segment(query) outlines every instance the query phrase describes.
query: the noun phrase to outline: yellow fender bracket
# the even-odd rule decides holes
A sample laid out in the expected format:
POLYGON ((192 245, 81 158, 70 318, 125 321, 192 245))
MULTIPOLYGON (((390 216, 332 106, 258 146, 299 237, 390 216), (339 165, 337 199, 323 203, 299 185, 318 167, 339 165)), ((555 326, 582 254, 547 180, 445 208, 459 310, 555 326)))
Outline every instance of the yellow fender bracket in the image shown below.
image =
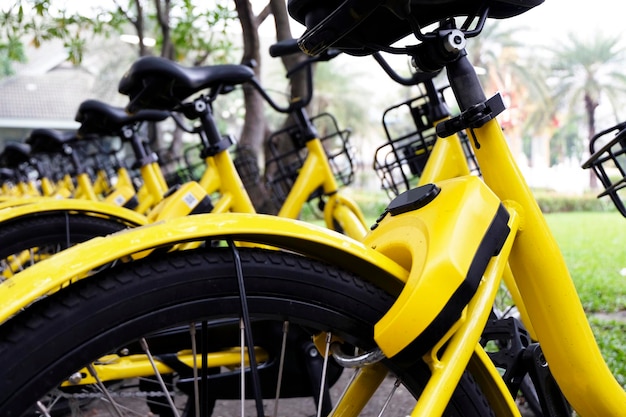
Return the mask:
POLYGON ((407 191, 391 202, 385 215, 380 218, 375 229, 365 239, 364 243, 396 261, 410 272, 406 285, 392 307, 375 326, 375 340, 387 357, 405 355, 407 359, 421 356, 438 342, 460 317, 463 310, 476 292, 488 263, 503 245, 510 231, 508 224, 509 215, 493 192, 478 177, 466 176, 426 185, 407 191))
POLYGON ((74 199, 58 199, 50 198, 11 207, 0 210, 0 222, 8 221, 22 217, 50 212, 66 211, 73 212, 79 212, 96 216, 114 218, 133 227, 147 224, 147 218, 143 215, 131 210, 113 205, 109 203, 94 201, 74 199))
POLYGON ((0 324, 40 298, 71 284, 74 280, 83 279, 93 270, 108 263, 138 252, 187 241, 227 238, 237 241, 248 241, 288 250, 324 260, 365 277, 395 293, 399 293, 408 274, 406 270, 386 256, 356 241, 324 228, 300 221, 259 214, 225 213, 221 214, 199 214, 126 230, 104 237, 98 237, 70 248, 32 266, 0 284, 0 324))
POLYGON ((190 214, 207 213, 211 212, 212 208, 212 204, 204 189, 196 182, 192 181, 182 185, 178 188, 170 195, 163 199, 148 215, 148 219, 152 222, 160 221, 185 216, 190 214))

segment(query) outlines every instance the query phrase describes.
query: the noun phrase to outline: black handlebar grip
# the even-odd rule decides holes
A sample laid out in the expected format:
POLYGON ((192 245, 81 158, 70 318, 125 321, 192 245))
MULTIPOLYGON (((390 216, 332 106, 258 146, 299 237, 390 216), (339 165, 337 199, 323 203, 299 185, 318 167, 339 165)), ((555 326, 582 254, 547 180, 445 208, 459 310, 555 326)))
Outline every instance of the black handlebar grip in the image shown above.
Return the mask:
POLYGON ((269 50, 270 56, 274 57, 278 57, 302 52, 299 47, 297 39, 286 39, 288 40, 283 40, 276 43, 270 46, 269 50))

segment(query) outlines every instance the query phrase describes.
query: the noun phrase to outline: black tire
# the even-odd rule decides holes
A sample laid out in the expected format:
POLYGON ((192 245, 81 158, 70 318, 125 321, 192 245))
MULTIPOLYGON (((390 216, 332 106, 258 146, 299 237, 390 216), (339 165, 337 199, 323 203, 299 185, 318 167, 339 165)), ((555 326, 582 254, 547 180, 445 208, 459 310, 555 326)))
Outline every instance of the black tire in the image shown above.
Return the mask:
MULTIPOLYGON (((39 302, 0 327, 0 357, 4 358, 0 372, 0 415, 6 417, 20 416, 32 410, 32 406, 77 370, 111 352, 134 352, 141 337, 147 338, 155 357, 188 346, 190 337, 173 339, 168 336, 195 323, 210 334, 210 349, 237 346, 238 339, 231 340, 232 333, 237 335, 241 307, 232 252, 227 248, 205 248, 149 257, 141 261, 114 267, 75 284, 39 302)), ((287 320, 296 333, 288 333, 292 350, 310 340, 310 335, 330 331, 346 343, 365 349, 373 348, 373 325, 393 302, 393 296, 353 275, 321 262, 282 252, 240 247, 239 251, 255 343, 273 356, 273 344, 280 345, 280 338, 271 334, 287 320)), ((465 375, 458 387, 445 416, 488 416, 493 415, 470 375, 465 375)), ((429 372, 421 361, 406 369, 386 359, 385 364, 400 379, 407 390, 416 396, 429 372)), ((304 379, 301 375, 291 381, 285 380, 282 387, 288 391, 304 379)), ((331 375, 339 366, 329 366, 329 378, 335 381, 339 375, 331 375)), ((237 397, 238 393, 220 392, 219 398, 237 397)), ((298 367, 297 359, 292 358, 292 366, 285 366, 290 371, 298 367)), ((399 413, 403 416, 412 410, 414 403, 399 413)), ((210 405, 201 416, 208 417, 213 410, 210 405)), ((227 387, 228 383, 221 381, 218 387, 227 387)), ((209 392, 216 392, 217 386, 212 386, 209 392)), ((294 392, 292 396, 301 396, 303 392, 294 392)), ((159 401, 157 411, 165 402, 159 401)), ((391 409, 388 415, 400 411, 391 409)), ((266 362, 271 365, 275 357, 266 362)), ((209 375, 217 371, 208 369, 209 375)))
POLYGON ((0 260, 7 261, 2 263, 2 269, 10 268, 10 272, 4 271, 5 277, 26 268, 39 260, 69 247, 97 236, 104 236, 118 231, 130 226, 115 219, 100 217, 78 212, 68 212, 53 212, 31 215, 0 223, 0 260), (29 252, 28 256, 18 256, 29 252))

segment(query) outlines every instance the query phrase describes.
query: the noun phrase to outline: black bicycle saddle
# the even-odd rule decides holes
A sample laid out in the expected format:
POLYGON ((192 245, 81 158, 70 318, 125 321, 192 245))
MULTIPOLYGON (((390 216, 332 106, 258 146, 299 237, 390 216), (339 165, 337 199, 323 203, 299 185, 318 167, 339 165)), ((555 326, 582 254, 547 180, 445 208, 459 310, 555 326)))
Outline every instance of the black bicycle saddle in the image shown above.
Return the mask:
POLYGON ((0 167, 0 181, 11 181, 15 179, 16 175, 14 169, 2 167, 0 167))
POLYGON ((351 55, 367 55, 393 43, 412 32, 411 20, 421 27, 449 18, 463 16, 480 16, 482 12, 488 9, 488 17, 501 19, 516 16, 542 3, 544 0, 288 0, 288 9, 291 16, 299 22, 305 25, 307 29, 300 39, 300 46, 303 51, 312 55, 316 55, 331 46, 351 55))
POLYGON ((80 105, 74 120, 82 124, 77 131, 81 139, 87 138, 87 135, 108 136, 118 136, 123 127, 131 125, 137 122, 148 121, 161 121, 166 119, 171 115, 167 111, 147 109, 129 115, 123 108, 114 106, 97 100, 85 100, 80 105))
POLYGON ((30 153, 31 149, 30 145, 24 143, 14 142, 10 142, 5 145, 4 150, 0 154, 0 166, 11 168, 16 168, 25 162, 29 162, 31 158, 30 153))
POLYGON ((76 140, 76 136, 74 132, 66 132, 53 129, 43 128, 39 129, 34 129, 26 139, 25 142, 30 146, 30 150, 32 154, 43 153, 58 153, 63 151, 65 145, 76 140))
POLYGON ((119 83, 118 91, 123 94, 129 96, 130 102, 126 109, 132 113, 144 108, 167 110, 173 110, 191 95, 200 91, 220 86, 232 86, 245 83, 254 77, 254 71, 248 66, 231 64, 194 67, 186 67, 164 58, 156 57, 143 57, 133 63, 131 67, 125 74, 119 83))

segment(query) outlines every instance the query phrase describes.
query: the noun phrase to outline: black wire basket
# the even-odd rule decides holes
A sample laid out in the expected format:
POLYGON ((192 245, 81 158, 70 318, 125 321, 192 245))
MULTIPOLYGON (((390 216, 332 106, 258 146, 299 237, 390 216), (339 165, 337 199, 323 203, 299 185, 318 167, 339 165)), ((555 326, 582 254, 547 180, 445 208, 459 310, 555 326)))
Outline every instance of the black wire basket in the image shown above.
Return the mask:
MULTIPOLYGON (((268 140, 268 148, 270 157, 265 163, 265 180, 268 187, 272 192, 275 202, 279 207, 283 204, 297 177, 299 172, 303 165, 308 153, 306 143, 298 126, 292 125, 272 133, 268 140)), ((334 175, 339 185, 344 186, 348 185, 354 180, 354 166, 355 152, 349 141, 350 130, 339 128, 335 117, 328 113, 322 113, 310 119, 318 133, 334 175)), ((323 190, 319 189, 308 196, 307 202, 322 196, 323 190)))
MULTIPOLYGON (((429 100, 427 95, 421 95, 388 108, 383 114, 382 123, 388 140, 376 150, 373 163, 373 167, 381 182, 382 189, 392 198, 416 185, 423 171, 437 138, 431 114, 429 100)), ((472 149, 466 134, 462 131, 459 135, 463 149, 472 173, 480 174, 472 149)), ((438 92, 442 94, 443 88, 438 92)))
POLYGON ((201 156, 202 145, 193 145, 185 148, 181 155, 173 155, 167 150, 161 150, 157 153, 159 156, 159 163, 163 172, 167 183, 170 187, 192 181, 198 181, 206 168, 205 162, 201 156))
POLYGON ((609 196, 621 214, 626 218, 626 122, 622 122, 595 135, 590 141, 590 152, 592 156, 583 164, 583 168, 592 168, 605 189, 598 197, 609 196), (610 135, 614 132, 618 132, 613 135, 610 135))

